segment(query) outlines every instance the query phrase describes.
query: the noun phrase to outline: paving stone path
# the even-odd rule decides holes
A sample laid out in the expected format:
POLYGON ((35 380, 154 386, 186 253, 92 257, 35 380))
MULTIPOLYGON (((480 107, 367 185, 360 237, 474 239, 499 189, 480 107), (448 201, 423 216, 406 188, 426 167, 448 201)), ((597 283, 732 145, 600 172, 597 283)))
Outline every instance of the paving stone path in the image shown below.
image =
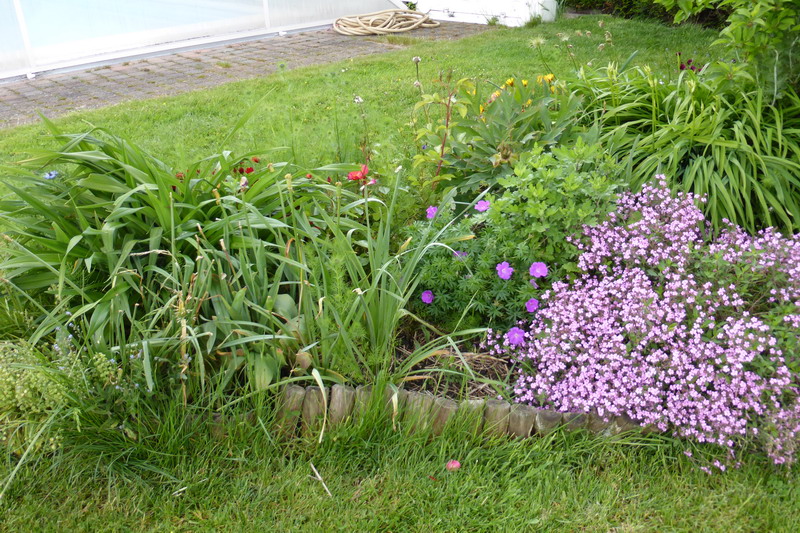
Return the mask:
MULTIPOLYGON (((133 100, 167 96, 215 86, 234 81, 259 77, 279 70, 338 61, 360 56, 388 52, 402 47, 377 37, 348 37, 339 35, 330 29, 296 33, 151 57, 92 69, 62 73, 44 73, 31 80, 0 81, 0 129, 38 121, 37 110, 51 118, 79 110, 99 108, 133 100)), ((436 28, 417 29, 400 35, 419 39, 452 40, 485 31, 491 27, 484 25, 447 22, 436 28)))

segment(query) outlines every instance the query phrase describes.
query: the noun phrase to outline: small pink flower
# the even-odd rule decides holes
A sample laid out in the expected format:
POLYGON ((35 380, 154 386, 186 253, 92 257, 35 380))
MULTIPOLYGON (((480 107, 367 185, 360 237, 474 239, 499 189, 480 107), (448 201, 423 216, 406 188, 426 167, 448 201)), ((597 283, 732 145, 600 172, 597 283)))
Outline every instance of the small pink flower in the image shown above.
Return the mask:
POLYGON ((480 200, 482 201, 477 202, 475 206, 475 209, 480 212, 484 212, 489 209, 490 205, 490 202, 485 200, 480 200))
POLYGON ((428 219, 433 219, 436 215, 439 209, 435 206, 429 206, 426 211, 426 215, 428 219))
POLYGON ((449 471, 454 471, 460 469, 461 465, 459 461, 455 460, 450 460, 446 465, 446 469, 449 471))
POLYGON ((510 279, 514 271, 513 266, 512 268, 508 262, 502 262, 496 265, 497 274, 501 279, 506 280, 510 279))
POLYGON ((526 308, 529 313, 532 313, 536 311, 539 307, 539 301, 534 298, 530 298, 526 303, 526 308))
POLYGON ((547 276, 548 272, 548 268, 546 264, 541 262, 535 262, 530 265, 529 273, 532 277, 537 278, 543 277, 547 276))
POLYGON ((525 334, 523 330, 517 327, 513 327, 506 333, 505 338, 509 345, 514 346, 518 346, 524 343, 525 339, 525 334))
POLYGON ((430 290, 425 290, 421 295, 421 300, 426 304, 431 304, 434 300, 434 293, 430 290))

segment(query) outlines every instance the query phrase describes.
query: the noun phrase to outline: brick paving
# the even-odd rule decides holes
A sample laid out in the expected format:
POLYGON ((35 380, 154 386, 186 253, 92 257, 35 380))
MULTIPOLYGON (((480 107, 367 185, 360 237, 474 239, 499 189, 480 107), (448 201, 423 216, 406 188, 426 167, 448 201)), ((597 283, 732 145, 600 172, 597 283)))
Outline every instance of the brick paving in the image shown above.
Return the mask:
MULTIPOLYGON (((63 73, 38 74, 36 78, 0 82, 0 129, 39 121, 37 111, 51 118, 61 116, 74 111, 105 107, 127 101, 167 96, 215 86, 234 81, 256 78, 275 72, 282 68, 291 69, 309 65, 328 63, 361 56, 388 52, 402 47, 374 37, 346 37, 328 29, 296 33, 139 59, 97 68, 63 73)), ((419 39, 451 40, 486 31, 490 26, 450 22, 443 22, 439 27, 413 30, 400 35, 419 39)))

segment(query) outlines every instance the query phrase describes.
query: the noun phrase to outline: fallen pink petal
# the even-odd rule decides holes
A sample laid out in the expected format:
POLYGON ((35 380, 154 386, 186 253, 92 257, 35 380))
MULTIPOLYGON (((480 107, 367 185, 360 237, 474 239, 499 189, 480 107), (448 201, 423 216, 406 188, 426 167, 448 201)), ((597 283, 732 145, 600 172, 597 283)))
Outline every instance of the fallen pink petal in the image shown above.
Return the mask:
POLYGON ((460 469, 461 465, 459 461, 455 460, 450 460, 446 465, 446 469, 449 471, 454 471, 460 469))

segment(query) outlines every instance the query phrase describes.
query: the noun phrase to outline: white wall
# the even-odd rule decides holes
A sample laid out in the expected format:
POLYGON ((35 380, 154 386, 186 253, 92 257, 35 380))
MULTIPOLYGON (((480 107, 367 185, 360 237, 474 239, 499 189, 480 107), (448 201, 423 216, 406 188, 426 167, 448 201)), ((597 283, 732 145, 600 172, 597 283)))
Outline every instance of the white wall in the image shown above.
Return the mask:
POLYGON ((522 26, 533 17, 540 16, 542 21, 550 22, 555 20, 557 5, 557 0, 419 0, 417 4, 418 11, 429 12, 431 18, 438 20, 449 20, 485 24, 490 19, 496 17, 498 23, 508 26, 522 26))

